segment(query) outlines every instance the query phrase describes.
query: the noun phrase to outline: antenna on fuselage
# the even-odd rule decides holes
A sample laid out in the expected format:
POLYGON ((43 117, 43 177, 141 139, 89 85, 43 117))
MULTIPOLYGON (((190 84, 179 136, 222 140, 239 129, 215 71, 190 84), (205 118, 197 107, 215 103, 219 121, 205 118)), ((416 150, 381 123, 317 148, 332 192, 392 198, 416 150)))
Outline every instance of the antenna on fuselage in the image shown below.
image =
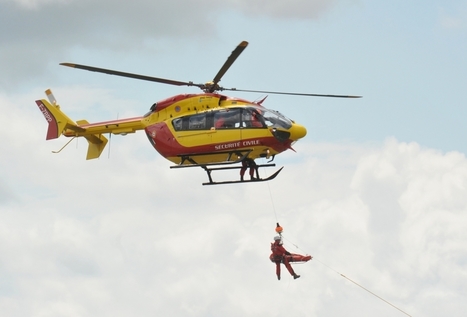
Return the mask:
MULTIPOLYGON (((108 159, 110 159, 111 147, 112 134, 113 133, 109 132, 109 138, 108 147, 109 145, 108 154, 108 159)), ((119 113, 117 113, 117 121, 119 117, 119 113)))

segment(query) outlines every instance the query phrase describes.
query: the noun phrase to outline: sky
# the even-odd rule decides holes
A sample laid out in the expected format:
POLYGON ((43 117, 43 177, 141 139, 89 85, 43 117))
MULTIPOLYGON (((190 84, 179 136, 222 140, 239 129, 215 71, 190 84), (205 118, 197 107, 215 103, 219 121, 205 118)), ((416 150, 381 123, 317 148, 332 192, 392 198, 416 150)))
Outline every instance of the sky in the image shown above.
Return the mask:
MULTIPOLYGON (((391 1, 345 0, 237 1, 187 0, 155 1, 139 0, 120 4, 107 0, 0 0, 0 191, 0 310, 4 316, 321 316, 462 316, 467 308, 467 158, 466 98, 467 76, 467 1, 391 1), (47 125, 34 100, 45 98, 44 90, 51 88, 63 111, 74 120, 85 119, 92 122, 143 115, 154 102, 181 93, 198 93, 197 88, 170 86, 72 69, 58 65, 63 61, 201 84, 211 80, 236 46, 245 39, 250 44, 224 76, 220 85, 230 88, 327 94, 362 95, 362 99, 340 99, 269 95, 263 105, 279 111, 307 128, 308 134, 289 151, 277 156, 274 163, 285 168, 273 182, 203 187, 207 175, 200 169, 170 169, 171 163, 154 151, 143 133, 113 137, 99 160, 86 161, 86 141, 74 141, 58 154, 67 139, 45 140, 47 125), (290 252, 313 255, 311 262, 293 266, 301 278, 295 281, 284 268, 280 282, 275 278, 275 267, 268 259, 277 221, 284 227, 284 245, 290 252)), ((255 101, 267 95, 238 92, 232 95, 255 101)), ((274 167, 263 170, 264 177, 274 172, 274 167)))

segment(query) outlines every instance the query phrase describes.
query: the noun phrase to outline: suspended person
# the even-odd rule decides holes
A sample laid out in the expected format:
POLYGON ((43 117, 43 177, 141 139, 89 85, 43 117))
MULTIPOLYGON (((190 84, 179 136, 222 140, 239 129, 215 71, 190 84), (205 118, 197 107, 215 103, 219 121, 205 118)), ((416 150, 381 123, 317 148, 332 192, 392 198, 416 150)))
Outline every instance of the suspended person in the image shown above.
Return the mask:
POLYGON ((292 267, 289 262, 288 256, 293 255, 285 249, 282 245, 282 240, 280 236, 275 236, 274 239, 274 243, 271 243, 271 249, 272 253, 270 257, 270 258, 276 265, 276 274, 279 281, 280 279, 280 273, 281 269, 280 267, 281 263, 283 263, 291 275, 296 279, 300 277, 300 275, 297 275, 294 271, 292 267))

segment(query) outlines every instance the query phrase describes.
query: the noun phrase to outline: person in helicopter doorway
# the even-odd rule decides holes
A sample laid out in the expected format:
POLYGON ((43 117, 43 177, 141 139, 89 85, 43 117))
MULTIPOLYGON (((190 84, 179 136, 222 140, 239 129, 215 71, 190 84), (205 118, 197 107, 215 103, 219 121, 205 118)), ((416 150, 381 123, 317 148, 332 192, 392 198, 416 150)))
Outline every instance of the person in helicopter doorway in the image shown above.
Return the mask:
POLYGON ((244 175, 246 171, 249 167, 250 170, 249 171, 250 179, 253 180, 257 180, 258 173, 257 170, 258 169, 257 165, 253 159, 249 158, 245 158, 242 162, 242 166, 240 170, 240 177, 241 181, 244 181, 244 175), (256 172, 256 178, 254 174, 254 173, 256 172))
POLYGON ((271 248, 272 254, 271 256, 276 265, 276 274, 279 281, 280 279, 280 273, 281 269, 280 267, 281 263, 283 263, 291 275, 296 279, 300 277, 300 275, 297 275, 290 264, 287 256, 285 255, 291 255, 282 245, 282 240, 280 236, 275 236, 274 239, 274 243, 271 243, 271 248))

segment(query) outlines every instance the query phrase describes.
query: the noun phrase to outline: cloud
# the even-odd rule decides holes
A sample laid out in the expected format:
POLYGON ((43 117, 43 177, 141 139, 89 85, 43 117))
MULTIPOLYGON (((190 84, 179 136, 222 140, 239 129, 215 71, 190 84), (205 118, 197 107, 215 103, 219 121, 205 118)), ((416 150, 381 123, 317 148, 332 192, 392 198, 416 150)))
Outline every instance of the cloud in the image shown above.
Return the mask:
POLYGON ((316 0, 309 1, 303 0, 295 0, 286 2, 280 1, 268 1, 266 6, 263 0, 246 1, 242 0, 232 0, 230 1, 231 6, 245 14, 252 15, 269 16, 274 18, 287 19, 315 19, 321 16, 323 13, 331 8, 339 2, 335 0, 330 1, 316 0))
MULTIPOLYGON (((409 277, 405 275, 412 271, 412 279, 417 282, 406 288, 406 292, 417 292, 414 285, 419 283, 427 288, 422 297, 434 290, 446 288, 442 280, 452 280, 466 270, 467 249, 458 242, 467 240, 467 235, 459 224, 466 222, 467 200, 465 194, 467 187, 467 168, 465 155, 457 152, 442 154, 437 151, 422 148, 416 143, 400 143, 391 138, 383 148, 361 159, 356 171, 351 185, 357 192, 369 211, 368 226, 371 236, 371 247, 374 267, 378 267, 383 272, 391 271, 394 279, 402 280, 409 277)), ((456 294, 450 299, 457 299, 456 294)))
POLYGON ((261 15, 273 18, 300 19, 313 19, 331 7, 329 1, 305 1, 299 0, 286 4, 279 1, 270 2, 265 7, 261 1, 233 1, 220 3, 212 0, 194 1, 157 1, 137 0, 130 3, 123 2, 116 5, 113 1, 105 0, 94 1, 84 0, 80 1, 56 0, 19 0, 17 1, 0 1, 0 28, 7 31, 0 34, 0 67, 2 71, 0 78, 0 87, 11 89, 19 84, 24 84, 46 73, 49 63, 63 60, 77 51, 86 52, 95 56, 103 52, 109 57, 130 52, 135 55, 143 51, 154 56, 167 45, 173 46, 172 50, 176 49, 177 44, 191 40, 208 40, 218 36, 218 20, 223 13, 234 11, 247 15, 261 15), (171 38, 170 44, 164 40, 171 38))
POLYGON ((465 5, 454 8, 445 7, 439 8, 438 18, 438 22, 442 29, 449 30, 447 31, 465 30, 467 26, 467 10, 465 5))
POLYGON ((120 3, 116 6, 112 1, 85 1, 60 2, 36 1, 0 2, 0 27, 5 30, 0 37, 0 66, 3 70, 0 83, 5 87, 13 87, 33 76, 37 76, 44 73, 50 61, 61 60, 60 56, 70 55, 73 50, 81 49, 96 52, 104 50, 114 54, 131 51, 135 53, 143 47, 153 52, 152 48, 145 44, 148 39, 162 40, 167 37, 181 39, 208 36, 212 34, 214 20, 210 18, 210 13, 206 14, 200 20, 194 13, 204 6, 195 2, 177 1, 155 2, 140 0, 131 3, 120 3), (184 10, 179 10, 180 6, 184 6, 184 10))
MULTIPOLYGON (((294 145, 298 153, 290 152, 276 157, 276 164, 286 166, 273 182, 230 186, 204 187, 205 173, 201 170, 170 170, 170 163, 153 150, 142 133, 114 139, 110 156, 91 161, 85 161, 86 143, 74 142, 59 154, 49 153, 64 144, 65 140, 45 141, 46 123, 33 101, 38 91, 21 95, 0 96, 0 111, 9 115, 0 117, 0 126, 2 163, 0 167, 0 255, 0 308, 8 316, 32 315, 65 316, 100 315, 104 316, 151 315, 155 313, 176 316, 194 315, 248 316, 296 314, 315 316, 361 315, 362 309, 369 314, 392 316, 399 312, 342 277, 341 273, 413 315, 439 316, 440 310, 455 316, 465 311, 466 258, 467 160, 463 154, 456 152, 443 153, 415 144, 389 139, 383 144, 339 144, 317 143, 305 140, 294 145), (281 282, 275 280, 273 264, 268 261, 269 247, 277 220, 284 227, 285 245, 291 252, 308 253, 316 258, 310 262, 295 267, 301 278, 295 282, 284 269, 281 282)), ((67 100, 83 93, 83 88, 58 87, 62 99, 67 100)), ((121 102, 111 95, 91 91, 95 103, 121 102)))

